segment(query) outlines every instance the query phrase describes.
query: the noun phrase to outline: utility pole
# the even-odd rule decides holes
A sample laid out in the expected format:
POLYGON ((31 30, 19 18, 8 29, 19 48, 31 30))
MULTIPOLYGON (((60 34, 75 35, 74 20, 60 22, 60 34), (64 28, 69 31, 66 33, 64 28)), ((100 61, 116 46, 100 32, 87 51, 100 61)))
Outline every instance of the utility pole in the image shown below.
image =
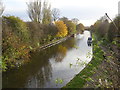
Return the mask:
POLYGON ((117 30, 118 30, 118 28, 114 21, 109 17, 107 13, 104 14, 108 17, 108 18, 114 25, 117 30))

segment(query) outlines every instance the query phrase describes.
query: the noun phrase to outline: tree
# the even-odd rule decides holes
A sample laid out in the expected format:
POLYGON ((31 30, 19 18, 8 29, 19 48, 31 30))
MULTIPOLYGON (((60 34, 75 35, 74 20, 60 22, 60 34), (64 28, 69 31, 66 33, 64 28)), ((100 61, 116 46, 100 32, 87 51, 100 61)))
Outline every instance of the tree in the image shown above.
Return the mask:
POLYGON ((43 16, 42 23, 45 24, 50 24, 52 20, 52 16, 51 7, 50 3, 49 5, 48 2, 44 1, 43 5, 43 9, 42 10, 43 16))
POLYGON ((77 25, 79 20, 77 18, 73 18, 72 21, 73 23, 77 25))
POLYGON ((66 17, 63 17, 59 19, 64 22, 66 24, 68 31, 69 36, 70 35, 74 33, 75 31, 76 33, 76 25, 70 20, 66 17))
POLYGON ((116 28, 114 24, 112 23, 114 22, 111 22, 109 27, 107 36, 108 40, 112 42, 118 34, 119 36, 120 34, 120 16, 117 16, 114 20, 115 23, 118 28, 118 31, 116 28))
POLYGON ((109 23, 107 19, 103 21, 102 22, 99 26, 97 32, 99 38, 105 37, 108 31, 109 23))
POLYGON ((68 33, 69 35, 73 34, 76 30, 76 25, 71 21, 69 20, 65 22, 66 25, 68 29, 68 33))
POLYGON ((85 28, 83 24, 81 23, 76 26, 76 30, 81 33, 83 33, 83 32, 85 28))
POLYGON ((41 8, 42 10, 41 6, 42 8, 41 1, 42 0, 34 0, 36 1, 27 3, 28 9, 28 14, 30 19, 35 22, 39 22, 40 23, 42 18, 41 17, 41 8))
POLYGON ((52 12, 53 20, 55 21, 59 19, 60 14, 60 10, 56 8, 53 8, 52 12))
POLYGON ((67 17, 63 17, 59 19, 59 20, 64 22, 65 24, 68 20, 68 18, 67 17))
POLYGON ((95 33, 96 33, 101 23, 101 20, 97 20, 94 24, 93 26, 93 30, 91 30, 95 33))
POLYGON ((93 27, 92 33, 93 31, 95 33, 98 40, 103 39, 101 38, 106 38, 109 26, 109 22, 108 21, 105 17, 101 17, 100 19, 96 21, 93 27))
POLYGON ((0 16, 1 16, 5 8, 1 0, 0 2, 0 16))
POLYGON ((58 21, 56 22, 55 23, 55 24, 58 30, 57 37, 65 37, 68 33, 68 29, 67 31, 66 23, 65 25, 63 21, 58 21))

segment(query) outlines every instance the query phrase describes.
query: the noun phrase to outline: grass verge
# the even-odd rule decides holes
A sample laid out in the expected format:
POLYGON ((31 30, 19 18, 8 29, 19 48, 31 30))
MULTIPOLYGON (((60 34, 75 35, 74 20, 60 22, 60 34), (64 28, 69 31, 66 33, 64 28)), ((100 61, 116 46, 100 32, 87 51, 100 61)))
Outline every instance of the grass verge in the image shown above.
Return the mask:
POLYGON ((65 86, 62 88, 83 88, 83 87, 87 81, 91 81, 93 79, 89 78, 95 73, 94 70, 95 69, 97 69, 97 67, 100 63, 101 65, 101 63, 104 59, 103 54, 104 56, 104 53, 99 46, 97 40, 94 39, 94 35, 93 38, 93 58, 92 59, 86 67, 78 74, 65 86))

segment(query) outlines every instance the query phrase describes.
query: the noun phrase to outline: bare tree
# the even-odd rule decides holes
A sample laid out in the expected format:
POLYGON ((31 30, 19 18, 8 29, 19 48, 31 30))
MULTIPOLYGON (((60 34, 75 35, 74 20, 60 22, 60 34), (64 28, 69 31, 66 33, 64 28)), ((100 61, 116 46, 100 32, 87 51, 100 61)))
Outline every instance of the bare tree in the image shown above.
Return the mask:
POLYGON ((59 19, 60 14, 60 10, 56 8, 53 8, 52 13, 53 19, 55 22, 58 18, 59 19))
POLYGON ((0 0, 0 16, 1 16, 5 8, 2 2, 2 0, 0 0))
POLYGON ((41 0, 34 0, 33 2, 29 2, 27 3, 28 9, 28 13, 29 17, 32 21, 39 22, 40 23, 42 18, 40 17, 42 16, 41 13, 42 5, 41 4, 41 0))
POLYGON ((43 14, 42 23, 45 24, 50 24, 52 20, 51 5, 46 1, 44 1, 43 3, 42 16, 43 14))
POLYGON ((73 18, 72 21, 73 23, 77 25, 79 21, 77 18, 73 18))

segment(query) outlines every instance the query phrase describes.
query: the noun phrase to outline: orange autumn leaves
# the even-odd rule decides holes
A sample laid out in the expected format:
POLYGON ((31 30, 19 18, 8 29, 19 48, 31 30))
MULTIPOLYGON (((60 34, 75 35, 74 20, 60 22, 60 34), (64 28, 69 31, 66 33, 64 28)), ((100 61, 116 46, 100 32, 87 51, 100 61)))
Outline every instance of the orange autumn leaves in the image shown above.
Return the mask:
POLYGON ((67 36, 68 32, 66 24, 65 25, 63 21, 56 21, 55 24, 58 30, 58 32, 56 36, 59 37, 63 37, 67 36))

